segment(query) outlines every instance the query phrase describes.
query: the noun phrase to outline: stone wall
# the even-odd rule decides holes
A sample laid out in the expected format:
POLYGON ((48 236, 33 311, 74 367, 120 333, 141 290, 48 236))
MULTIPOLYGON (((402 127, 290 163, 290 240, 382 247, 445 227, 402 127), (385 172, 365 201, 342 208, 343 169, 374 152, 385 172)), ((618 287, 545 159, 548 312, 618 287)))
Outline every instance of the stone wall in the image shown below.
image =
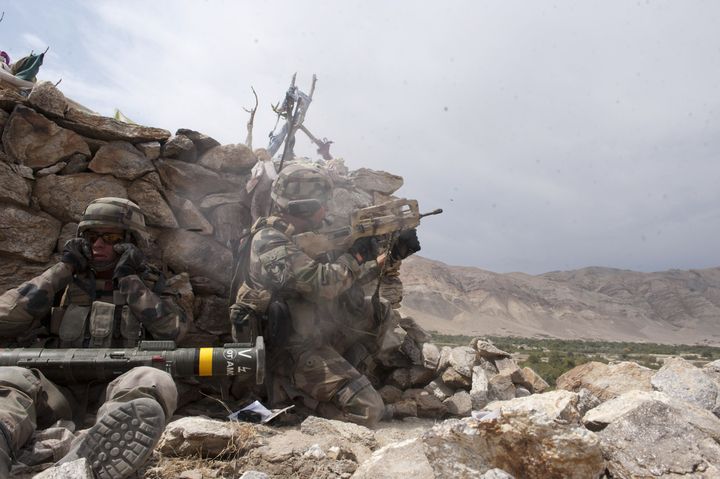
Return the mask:
MULTIPOLYGON (((0 159, 0 293, 38 274, 58 260, 65 241, 74 236, 84 208, 93 199, 104 196, 128 198, 137 203, 145 213, 151 240, 146 252, 151 261, 167 271, 182 294, 183 304, 191 315, 186 345, 209 345, 229 341, 228 298, 233 262, 232 245, 253 220, 267 211, 269 180, 262 176, 251 181, 253 167, 260 161, 272 161, 265 150, 252 151, 242 143, 222 145, 211 137, 189 129, 180 129, 173 136, 169 131, 122 122, 95 114, 66 99, 50 82, 40 82, 26 98, 11 90, 0 89, 0 130, 3 134, 0 159)), ((389 198, 404 182, 401 177, 367 169, 348 171, 341 159, 325 163, 336 185, 331 211, 339 220, 354 208, 366 206, 389 198)), ((399 303, 399 286, 391 284, 392 295, 399 303)))

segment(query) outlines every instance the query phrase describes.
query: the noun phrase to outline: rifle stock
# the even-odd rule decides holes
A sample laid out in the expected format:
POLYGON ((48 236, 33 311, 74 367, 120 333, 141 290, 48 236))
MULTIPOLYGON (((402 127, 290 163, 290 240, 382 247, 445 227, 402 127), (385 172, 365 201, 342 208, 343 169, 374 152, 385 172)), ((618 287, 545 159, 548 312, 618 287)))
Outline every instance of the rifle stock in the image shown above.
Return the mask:
POLYGON ((84 383, 95 381, 109 381, 138 366, 148 366, 163 370, 175 377, 243 376, 250 377, 254 374, 256 384, 260 384, 264 381, 265 367, 265 354, 263 338, 258 336, 254 345, 242 343, 232 343, 219 347, 195 348, 176 348, 174 341, 142 341, 138 347, 133 349, 91 348, 64 349, 38 348, 16 348, 0 350, 0 366, 18 366, 37 369, 52 381, 71 384, 84 383))

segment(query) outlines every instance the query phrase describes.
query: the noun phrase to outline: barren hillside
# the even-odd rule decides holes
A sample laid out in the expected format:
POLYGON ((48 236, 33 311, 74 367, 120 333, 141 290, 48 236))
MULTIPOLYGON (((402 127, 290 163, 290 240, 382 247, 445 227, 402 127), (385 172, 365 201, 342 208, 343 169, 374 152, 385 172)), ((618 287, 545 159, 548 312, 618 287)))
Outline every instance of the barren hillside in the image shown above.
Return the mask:
POLYGON ((447 333, 534 336, 544 336, 567 339, 595 339, 673 343, 695 343, 720 344, 720 268, 684 271, 676 270, 648 273, 596 267, 564 272, 553 272, 535 276, 521 273, 497 274, 477 268, 452 266, 420 257, 412 257, 402 264, 402 278, 404 285, 403 312, 414 317, 429 329, 447 333))

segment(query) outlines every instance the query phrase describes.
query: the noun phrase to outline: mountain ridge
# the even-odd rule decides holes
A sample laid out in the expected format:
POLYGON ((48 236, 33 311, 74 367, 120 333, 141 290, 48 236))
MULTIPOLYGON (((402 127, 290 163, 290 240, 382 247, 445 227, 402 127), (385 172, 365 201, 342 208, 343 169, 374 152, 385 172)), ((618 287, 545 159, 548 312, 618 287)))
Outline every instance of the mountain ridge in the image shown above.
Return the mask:
POLYGON ((496 273, 470 266, 454 266, 414 255, 403 262, 401 276, 404 286, 403 313, 412 316, 428 329, 448 334, 480 334, 598 340, 720 345, 720 329, 716 326, 720 318, 720 267, 685 270, 675 269, 649 273, 613 268, 593 266, 567 271, 556 271, 535 275, 518 272, 496 273))

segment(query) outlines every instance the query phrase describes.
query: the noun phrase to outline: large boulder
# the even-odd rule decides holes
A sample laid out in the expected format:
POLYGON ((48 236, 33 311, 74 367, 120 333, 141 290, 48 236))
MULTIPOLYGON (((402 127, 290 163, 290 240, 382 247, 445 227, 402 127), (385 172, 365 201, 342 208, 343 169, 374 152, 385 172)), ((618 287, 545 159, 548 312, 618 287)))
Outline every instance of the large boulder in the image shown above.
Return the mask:
POLYGON ((249 210, 245 205, 236 203, 234 204, 226 204, 216 207, 209 215, 209 219, 214 228, 214 233, 217 240, 224 245, 229 245, 234 240, 239 238, 243 229, 251 227, 251 219, 249 210))
POLYGON ((398 190, 403 184, 403 178, 383 171, 378 171, 365 168, 361 168, 353 172, 350 176, 355 186, 365 191, 380 192, 389 195, 398 190))
POLYGON ((154 183, 143 177, 135 181, 128 187, 127 192, 130 199, 139 205, 145 216, 147 225, 169 228, 177 228, 179 225, 172 211, 159 191, 154 183))
POLYGON ((488 411, 500 411, 504 414, 513 414, 519 411, 524 413, 541 415, 551 421, 578 424, 581 416, 577 408, 579 398, 578 394, 562 390, 557 390, 546 393, 508 400, 490 402, 484 409, 488 411))
POLYGON ((180 227, 190 231, 196 232, 205 235, 209 235, 213 233, 214 227, 205 217, 199 209, 190 201, 166 189, 165 196, 175 215, 180 227))
POLYGON ((586 412, 581 420, 589 430, 599 431, 641 406, 654 402, 660 402, 670 406, 682 416, 684 421, 692 425, 720 442, 720 419, 710 412, 698 406, 669 396, 663 393, 655 391, 630 391, 616 398, 609 400, 586 412))
POLYGON ((124 122, 71 107, 66 111, 64 119, 59 119, 58 122, 65 127, 86 136, 107 141, 127 141, 131 143, 154 141, 166 141, 170 136, 170 132, 159 128, 149 127, 124 122))
POLYGON ((202 133, 193 130, 180 128, 176 132, 177 137, 181 135, 188 138, 192 141, 196 148, 198 155, 202 155, 211 148, 221 145, 218 141, 202 133))
POLYGON ((44 213, 13 205, 0 205, 0 253, 18 256, 34 262, 47 262, 54 251, 61 226, 59 221, 44 213))
POLYGON ((0 202, 7 202, 16 203, 21 205, 28 206, 30 202, 31 189, 28 183, 17 171, 12 165, 0 160, 0 202))
POLYGON ((23 105, 27 103, 26 98, 22 96, 14 90, 8 89, 0 89, 0 108, 7 112, 11 112, 18 104, 23 105))
POLYGON ((602 401, 611 399, 631 390, 640 390, 649 391, 653 389, 650 380, 655 371, 632 362, 622 362, 614 364, 606 364, 592 361, 578 366, 560 376, 556 382, 556 388, 577 392, 583 388, 587 389, 602 401))
POLYGON ((489 340, 482 338, 474 338, 469 345, 476 350, 479 357, 491 360, 506 358, 510 358, 510 354, 498 348, 489 340))
POLYGON ((651 383, 655 390, 663 392, 669 396, 691 403, 720 415, 720 389, 717 383, 701 369, 684 359, 675 357, 666 359, 663 366, 651 379, 651 383))
POLYGON ((177 160, 157 160, 156 165, 157 169, 166 188, 194 200, 198 200, 206 195, 214 193, 233 191, 237 189, 234 184, 226 180, 217 173, 202 166, 177 160))
POLYGON ((468 378, 471 378, 473 369, 476 363, 476 352, 473 348, 466 346, 452 348, 449 359, 451 367, 460 374, 468 378))
POLYGON ((470 392, 469 394, 472 402, 472 409, 479 409, 483 407, 488 403, 489 395, 489 382, 484 369, 480 366, 474 366, 472 372, 472 380, 470 392))
POLYGON ((89 169, 100 174, 110 174, 121 179, 134 180, 145 174, 155 170, 153 164, 148 160, 144 154, 130 143, 123 141, 114 141, 106 144, 99 149, 88 166, 89 169))
POLYGON ((233 173, 242 173, 246 172, 250 169, 258 162, 252 150, 243 144, 228 144, 217 146, 207 151, 200 159, 199 163, 206 167, 217 171, 233 173))
POLYGON ((86 207, 93 199, 110 196, 114 197, 127 198, 127 191, 123 182, 109 175, 99 175, 91 173, 79 173, 72 175, 51 175, 40 178, 36 181, 33 195, 37 198, 43 210, 64 222, 79 222, 86 207))
POLYGON ((5 152, 25 165, 37 169, 48 167, 76 153, 90 156, 90 151, 88 145, 81 137, 72 131, 60 127, 32 109, 18 105, 11 115, 3 131, 2 140, 5 152))
POLYGON ((91 467, 86 458, 82 458, 72 461, 54 466, 44 470, 38 474, 34 475, 32 479, 93 479, 95 476, 91 467))
POLYGON ((183 135, 177 135, 170 138, 162 147, 162 156, 165 158, 171 158, 181 160, 179 161, 194 162, 197 158, 197 153, 195 145, 190 139, 183 135))
POLYGON ((230 280, 232 265, 232 256, 231 252, 214 241, 196 233, 179 229, 164 230, 159 234, 158 241, 164 253, 163 258, 174 271, 187 271, 191 276, 204 276, 227 285, 230 280))
POLYGON ((554 477, 587 479, 600 477, 605 468, 598 438, 595 434, 576 424, 564 422, 557 422, 540 410, 534 410, 529 407, 500 412, 490 413, 480 420, 469 418, 446 421, 437 425, 422 436, 426 454, 436 477, 477 477, 494 468, 499 468, 515 476, 529 479, 554 477))
POLYGON ((681 411, 661 401, 653 400, 641 404, 611 423, 599 433, 603 454, 607 461, 607 468, 613 478, 657 477, 664 478, 695 477, 720 477, 720 446, 716 439, 694 425, 689 423, 681 411))
POLYGON ((67 101, 64 95, 52 82, 46 81, 39 81, 33 87, 28 97, 28 104, 35 109, 44 113, 52 117, 63 117, 68 106, 67 101))

